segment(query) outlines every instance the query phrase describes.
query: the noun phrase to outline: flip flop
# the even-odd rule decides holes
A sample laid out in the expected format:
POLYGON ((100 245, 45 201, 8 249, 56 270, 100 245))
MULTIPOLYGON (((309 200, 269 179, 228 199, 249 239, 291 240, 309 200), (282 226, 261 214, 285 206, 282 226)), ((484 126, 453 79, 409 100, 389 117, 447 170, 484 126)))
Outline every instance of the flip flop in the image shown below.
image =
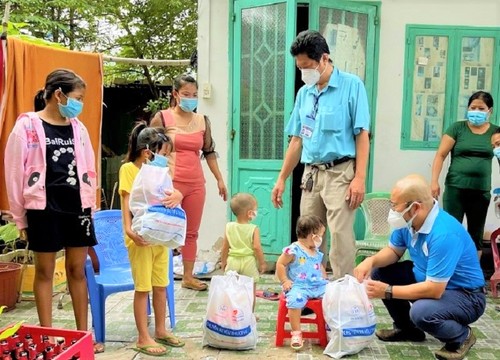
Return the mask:
POLYGON ((155 341, 161 344, 173 347, 183 347, 186 343, 176 336, 172 334, 170 334, 163 337, 155 337, 155 341))
POLYGON ((168 351, 165 349, 164 351, 160 352, 153 352, 149 350, 152 349, 165 348, 161 345, 147 345, 145 346, 137 346, 133 348, 132 349, 140 353, 142 353, 151 356, 159 357, 167 355, 168 351))
POLYGON ((272 301, 276 301, 279 300, 280 294, 271 290, 259 290, 255 292, 257 297, 272 301))

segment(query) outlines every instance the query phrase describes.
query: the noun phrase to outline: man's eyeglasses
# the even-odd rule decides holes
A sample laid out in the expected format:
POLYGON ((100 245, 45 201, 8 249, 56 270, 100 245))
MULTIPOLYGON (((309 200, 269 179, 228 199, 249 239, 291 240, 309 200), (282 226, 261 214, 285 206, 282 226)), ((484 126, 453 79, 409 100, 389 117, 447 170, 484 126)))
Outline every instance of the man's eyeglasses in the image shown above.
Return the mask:
MULTIPOLYGON (((390 206, 392 210, 396 210, 394 209, 400 204, 402 203, 397 203, 390 201, 390 206)), ((412 202, 413 201, 409 201, 404 203, 405 204, 405 208, 407 208, 412 202)))
POLYGON ((319 103, 319 99, 321 95, 321 93, 317 95, 315 94, 312 95, 314 96, 312 112, 307 117, 311 119, 311 120, 315 120, 318 110, 319 103))
MULTIPOLYGON (((416 200, 414 201, 408 201, 403 203, 405 206, 404 210, 405 209, 407 209, 411 204, 416 203, 421 203, 421 201, 416 200)), ((395 203, 391 201, 389 203, 392 210, 396 210, 395 209, 400 203, 395 203)))

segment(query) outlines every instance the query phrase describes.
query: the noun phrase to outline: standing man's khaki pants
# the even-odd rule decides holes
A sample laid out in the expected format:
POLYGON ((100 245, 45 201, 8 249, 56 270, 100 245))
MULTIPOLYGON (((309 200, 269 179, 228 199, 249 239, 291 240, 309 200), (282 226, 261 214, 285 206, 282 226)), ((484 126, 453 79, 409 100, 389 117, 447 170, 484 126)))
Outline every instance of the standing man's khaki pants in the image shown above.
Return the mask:
MULTIPOLYGON (((337 279, 353 272, 355 259, 355 237, 353 227, 355 219, 356 209, 350 209, 346 200, 346 195, 350 184, 354 177, 354 160, 351 160, 325 170, 314 169, 313 182, 313 187, 311 191, 303 190, 300 205, 300 211, 301 215, 317 215, 327 224, 331 235, 331 244, 329 256, 334 278, 337 279)), ((307 175, 313 170, 310 165, 306 165, 303 177, 303 182, 307 175)), ((321 251, 326 255, 327 243, 325 238, 321 246, 321 251)))

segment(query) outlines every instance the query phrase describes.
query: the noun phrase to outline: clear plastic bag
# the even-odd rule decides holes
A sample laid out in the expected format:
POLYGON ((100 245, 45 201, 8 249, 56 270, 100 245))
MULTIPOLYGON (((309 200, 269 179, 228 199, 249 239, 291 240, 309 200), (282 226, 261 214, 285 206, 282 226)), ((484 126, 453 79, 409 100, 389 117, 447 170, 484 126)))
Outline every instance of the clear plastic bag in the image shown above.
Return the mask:
POLYGON ((175 208, 167 208, 163 206, 162 201, 166 196, 166 190, 173 191, 173 184, 167 167, 160 167, 143 164, 133 183, 129 202, 130 210, 133 216, 132 223, 132 230, 136 232, 147 241, 155 245, 163 245, 173 249, 184 245, 186 233, 186 215, 183 209, 179 206, 175 208))

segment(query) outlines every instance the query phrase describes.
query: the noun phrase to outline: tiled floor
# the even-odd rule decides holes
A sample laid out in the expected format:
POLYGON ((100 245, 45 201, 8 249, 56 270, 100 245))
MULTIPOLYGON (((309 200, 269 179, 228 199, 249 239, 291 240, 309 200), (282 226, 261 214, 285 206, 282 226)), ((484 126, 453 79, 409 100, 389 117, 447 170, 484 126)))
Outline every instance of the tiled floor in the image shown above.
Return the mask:
MULTIPOLYGON (((171 348, 167 358, 212 360, 219 359, 295 359, 299 360, 314 359, 327 359, 319 346, 306 341, 304 348, 298 354, 287 346, 280 348, 274 347, 275 322, 277 311, 277 302, 260 299, 257 300, 256 313, 260 319, 257 325, 259 333, 259 342, 256 350, 240 352, 202 348, 202 322, 205 312, 208 292, 197 292, 180 288, 180 281, 175 281, 177 325, 174 332, 187 341, 184 348, 171 348)), ((107 302, 107 335, 106 352, 96 356, 98 360, 154 359, 132 351, 136 334, 132 309, 133 291, 110 296, 107 302)), ((485 313, 479 321, 472 325, 478 339, 467 359, 500 359, 500 312, 495 310, 495 305, 500 305, 500 299, 488 298, 488 305, 485 313)), ((425 343, 399 343, 389 344, 374 340, 370 347, 358 354, 347 358, 352 359, 433 359, 433 351, 440 348, 441 344, 438 340, 429 337, 425 343)), ((3 314, 0 318, 0 327, 15 320, 25 319, 30 324, 37 324, 37 316, 33 301, 22 301, 14 311, 3 314)), ((69 296, 65 296, 62 310, 57 309, 58 295, 54 299, 54 326, 74 328, 73 315, 69 296)), ((391 327, 391 321, 381 301, 377 300, 373 302, 377 313, 378 328, 391 327)), ((265 275, 257 286, 261 289, 278 288, 271 275, 265 275)))

